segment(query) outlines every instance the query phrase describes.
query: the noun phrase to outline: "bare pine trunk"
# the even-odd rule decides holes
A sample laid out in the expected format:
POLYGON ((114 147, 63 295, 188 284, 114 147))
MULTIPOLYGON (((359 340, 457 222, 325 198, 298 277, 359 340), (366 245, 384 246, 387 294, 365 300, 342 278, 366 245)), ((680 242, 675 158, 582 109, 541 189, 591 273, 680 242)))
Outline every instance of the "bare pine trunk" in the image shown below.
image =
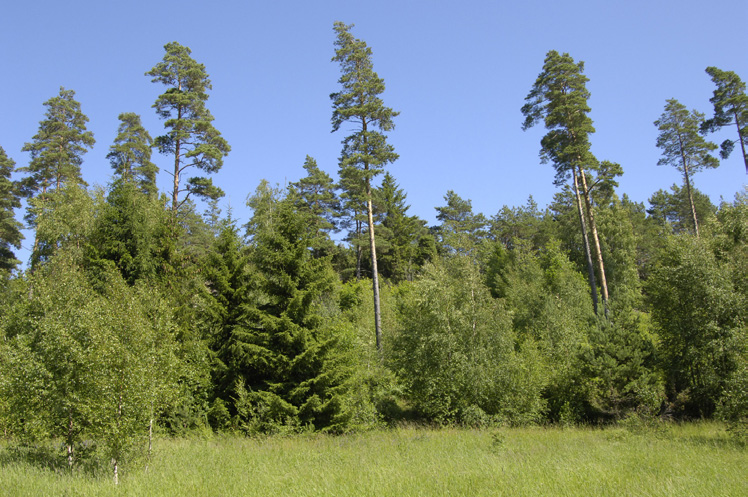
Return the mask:
POLYGON ((607 317, 608 311, 608 297, 609 299, 606 277, 599 239, 592 205, 584 171, 581 165, 579 168, 586 208, 590 223, 590 227, 592 234, 594 243, 595 257, 597 261, 600 283, 604 311, 607 317))
MULTIPOLYGON (((361 277, 362 251, 361 242, 360 244, 361 234, 361 230, 362 224, 360 220, 356 220, 356 257, 356 281, 360 281, 361 277)), ((353 216, 356 216, 355 211, 353 216)))
POLYGON ((692 216, 696 237, 699 238, 699 229, 695 207, 690 182, 687 166, 684 161, 684 176, 687 189, 687 192, 690 204, 692 216))
POLYGON ((589 243, 587 228, 583 210, 582 203, 579 192, 578 177, 576 169, 573 170, 574 190, 583 239, 588 272, 588 276, 595 315, 598 311, 598 305, 597 288, 589 243))
POLYGON ((373 215, 373 211, 370 181, 367 177, 366 182, 367 206, 368 224, 372 269, 372 281, 374 302, 375 324, 376 344, 377 350, 381 358, 382 352, 381 323, 380 301, 377 261, 376 254, 373 215))

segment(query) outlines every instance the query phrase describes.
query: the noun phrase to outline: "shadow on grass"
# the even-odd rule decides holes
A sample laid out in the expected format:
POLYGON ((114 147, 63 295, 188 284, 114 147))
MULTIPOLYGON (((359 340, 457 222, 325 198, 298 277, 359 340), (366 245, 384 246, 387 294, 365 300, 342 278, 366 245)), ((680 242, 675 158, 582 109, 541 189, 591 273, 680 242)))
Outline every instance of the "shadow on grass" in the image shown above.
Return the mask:
POLYGON ((84 474, 90 476, 102 476, 108 471, 108 463, 97 451, 96 445, 91 442, 78 444, 74 449, 75 459, 71 469, 67 458, 66 447, 62 444, 48 443, 50 444, 28 445, 7 441, 0 445, 0 467, 5 467, 10 465, 21 464, 58 473, 71 473, 84 474))

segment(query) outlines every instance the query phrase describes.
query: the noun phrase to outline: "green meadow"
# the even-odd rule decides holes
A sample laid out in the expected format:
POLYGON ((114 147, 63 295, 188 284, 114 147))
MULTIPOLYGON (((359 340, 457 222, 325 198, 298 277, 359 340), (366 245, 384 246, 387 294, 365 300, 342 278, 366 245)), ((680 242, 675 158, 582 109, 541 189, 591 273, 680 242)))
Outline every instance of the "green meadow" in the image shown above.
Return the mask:
POLYGON ((654 427, 569 428, 548 428, 538 427, 482 430, 403 428, 343 436, 305 435, 252 438, 233 436, 217 436, 205 439, 158 439, 154 460, 147 471, 142 464, 125 468, 117 487, 104 471, 71 473, 9 458, 8 446, 3 447, 0 471, 0 494, 11 496, 63 495, 68 496, 140 495, 147 496, 356 496, 574 496, 748 496, 748 452, 745 445, 731 438, 719 423, 696 423, 654 427))

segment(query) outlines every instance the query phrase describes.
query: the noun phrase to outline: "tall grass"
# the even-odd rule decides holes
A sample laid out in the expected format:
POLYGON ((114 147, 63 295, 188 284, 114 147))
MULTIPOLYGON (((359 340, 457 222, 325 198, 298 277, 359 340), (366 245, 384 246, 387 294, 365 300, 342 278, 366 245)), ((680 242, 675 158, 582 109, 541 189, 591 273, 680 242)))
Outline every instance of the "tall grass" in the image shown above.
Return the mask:
POLYGON ((338 437, 319 435, 252 439, 233 437, 217 437, 200 440, 159 440, 155 459, 147 473, 141 468, 130 468, 116 488, 108 476, 90 476, 47 470, 30 464, 5 461, 0 468, 0 494, 18 496, 58 495, 207 496, 422 496, 435 495, 482 496, 627 496, 748 496, 748 449, 727 437, 722 426, 715 424, 669 425, 659 428, 557 429, 533 428, 477 431, 452 429, 401 429, 338 437))

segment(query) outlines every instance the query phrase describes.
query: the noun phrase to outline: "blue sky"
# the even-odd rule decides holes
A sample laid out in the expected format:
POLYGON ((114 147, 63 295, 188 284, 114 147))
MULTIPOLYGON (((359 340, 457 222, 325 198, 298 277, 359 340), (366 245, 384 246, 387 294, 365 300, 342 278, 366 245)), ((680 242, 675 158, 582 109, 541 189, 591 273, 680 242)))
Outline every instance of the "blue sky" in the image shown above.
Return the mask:
MULTIPOLYGON (((222 206, 231 205, 242 223, 250 216, 244 201, 263 178, 280 185, 300 179, 307 153, 335 178, 344 130, 331 134, 329 94, 338 90, 339 67, 332 62, 335 20, 356 24, 353 33, 373 49, 375 69, 387 85, 383 102, 401 113, 389 138, 401 158, 388 169, 407 193, 412 212, 432 223, 448 189, 472 200, 474 209, 490 217, 504 205, 522 205, 531 194, 542 207, 549 203, 555 191, 552 166, 538 163, 539 142, 545 131, 541 126, 523 133, 520 109, 549 49, 557 50, 585 62, 595 134, 590 138, 596 157, 621 163, 625 172, 618 192, 644 202, 654 191, 682 181, 676 169, 655 166, 661 154, 655 146, 657 131, 653 124, 671 97, 710 116, 713 86, 704 68, 713 65, 748 79, 747 41, 748 2, 744 0, 618 1, 515 2, 503 1, 248 1, 182 2, 34 1, 5 3, 0 41, 3 76, 0 80, 0 144, 20 167, 30 160, 20 149, 35 134, 44 112, 43 102, 58 93, 60 85, 74 90, 98 143, 86 156, 82 175, 91 184, 107 184, 112 174, 106 157, 122 112, 138 112, 154 138, 164 130, 151 105, 164 89, 143 75, 164 56, 163 45, 174 40, 191 48, 195 59, 205 65, 214 86, 208 105, 232 151, 213 181, 227 192, 222 206)), ((738 150, 719 167, 695 176, 695 185, 718 203, 721 196, 730 200, 748 181, 738 150)), ((734 136, 732 129, 710 136, 715 143, 734 136)), ((158 181, 165 192, 170 178, 162 171, 158 181)), ((168 158, 153 154, 158 166, 168 167, 168 158)))

